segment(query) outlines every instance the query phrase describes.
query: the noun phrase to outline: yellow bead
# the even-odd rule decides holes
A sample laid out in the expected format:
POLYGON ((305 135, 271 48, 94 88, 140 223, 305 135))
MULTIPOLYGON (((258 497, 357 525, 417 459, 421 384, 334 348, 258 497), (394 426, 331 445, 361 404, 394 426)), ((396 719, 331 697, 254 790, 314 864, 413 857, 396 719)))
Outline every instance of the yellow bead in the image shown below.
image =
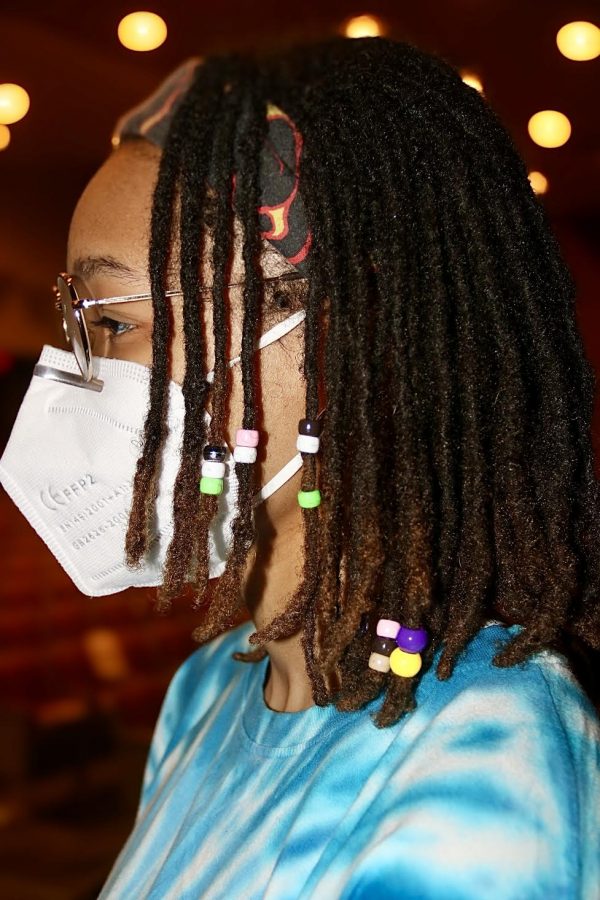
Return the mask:
POLYGON ((418 673, 421 668, 422 662, 420 653, 408 653, 399 648, 395 648, 390 655, 390 668, 394 674, 404 677, 411 677, 418 673))

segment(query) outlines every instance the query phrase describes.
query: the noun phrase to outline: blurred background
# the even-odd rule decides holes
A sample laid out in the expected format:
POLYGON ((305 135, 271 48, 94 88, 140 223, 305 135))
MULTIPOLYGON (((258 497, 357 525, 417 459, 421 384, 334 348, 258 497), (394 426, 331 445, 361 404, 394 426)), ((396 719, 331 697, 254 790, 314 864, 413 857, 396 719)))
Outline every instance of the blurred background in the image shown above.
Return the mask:
MULTIPOLYGON (((510 131, 528 167, 531 183, 545 205, 578 287, 577 315, 589 358, 600 371, 600 259, 597 252, 600 227, 599 11, 597 2, 561 0, 461 0, 367 3, 306 0, 300 5, 234 0, 226 4, 151 2, 152 17, 124 18, 138 11, 134 5, 106 0, 101 4, 4 2, 0 13, 0 175, 0 443, 4 445, 43 342, 62 346, 60 324, 52 305, 51 287, 58 271, 64 269, 68 221, 81 190, 109 152, 112 126, 118 116, 154 90, 160 80, 186 57, 249 47, 283 46, 339 33, 352 37, 380 33, 442 55, 473 86, 483 92, 510 131)), ((133 823, 147 747, 166 686, 176 668, 196 647, 189 636, 199 616, 182 607, 161 618, 152 611, 152 590, 136 590, 95 600, 80 595, 36 534, 1 491, 0 676, 0 897, 10 900, 87 900, 96 896, 133 823)), ((597 459, 598 408, 593 423, 597 459)))

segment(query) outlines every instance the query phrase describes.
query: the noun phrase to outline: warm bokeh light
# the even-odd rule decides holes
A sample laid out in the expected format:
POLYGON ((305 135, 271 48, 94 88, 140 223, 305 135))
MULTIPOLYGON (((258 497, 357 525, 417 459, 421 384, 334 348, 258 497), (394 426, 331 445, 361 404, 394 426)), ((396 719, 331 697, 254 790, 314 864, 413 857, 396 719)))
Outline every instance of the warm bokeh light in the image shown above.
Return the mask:
POLYGON ((537 145, 547 148, 554 148, 562 146, 568 141, 571 134, 571 125, 567 116, 557 110, 543 110, 533 115, 528 121, 528 131, 531 138, 537 145))
POLYGON ((10 142, 11 136, 9 128, 5 124, 0 124, 0 150, 6 149, 10 142))
POLYGON ((25 89, 18 85, 13 83, 4 83, 0 85, 0 123, 9 125, 22 119, 28 112, 30 105, 30 101, 29 96, 25 89))
POLYGON ((569 59, 577 61, 585 61, 594 59, 600 55, 600 28, 590 22, 582 21, 573 21, 560 28, 556 36, 556 41, 558 48, 563 55, 569 59))
POLYGON ((470 71, 465 70, 460 72, 463 82, 465 83, 478 91, 478 92, 483 93, 483 85, 478 75, 470 71))
POLYGON ((163 44, 167 36, 167 27, 165 21, 159 16, 151 12, 139 11, 125 16, 118 25, 118 36, 120 41, 126 48, 137 51, 149 51, 155 49, 163 44))
POLYGON ((382 35, 383 31, 381 20, 372 15, 364 14, 350 19, 345 23, 344 30, 345 35, 350 38, 373 37, 382 35))
POLYGON ((543 194, 547 192, 548 188, 548 180, 540 171, 531 171, 528 175, 532 188, 536 194, 543 194))

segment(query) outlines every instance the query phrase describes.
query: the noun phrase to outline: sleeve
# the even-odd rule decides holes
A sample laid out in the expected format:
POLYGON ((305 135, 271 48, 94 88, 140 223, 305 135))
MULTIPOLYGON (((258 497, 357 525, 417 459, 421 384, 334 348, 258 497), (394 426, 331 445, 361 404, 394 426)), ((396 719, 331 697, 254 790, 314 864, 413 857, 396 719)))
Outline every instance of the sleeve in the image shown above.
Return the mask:
POLYGON ((598 811, 598 721, 580 725, 589 738, 586 747, 569 733, 539 670, 525 676, 517 670, 512 677, 495 677, 462 691, 426 723, 418 739, 410 744, 403 762, 393 771, 346 847, 346 879, 330 896, 406 900, 546 900, 550 897, 565 900, 600 900, 600 821, 598 811), (591 807, 596 810, 589 833, 591 807))

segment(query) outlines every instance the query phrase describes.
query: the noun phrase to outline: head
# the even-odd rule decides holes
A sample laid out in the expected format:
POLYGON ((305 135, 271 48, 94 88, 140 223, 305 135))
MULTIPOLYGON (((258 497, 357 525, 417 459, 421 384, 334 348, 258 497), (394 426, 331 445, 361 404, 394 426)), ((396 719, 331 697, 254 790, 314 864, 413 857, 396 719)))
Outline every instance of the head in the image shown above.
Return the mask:
POLYGON ((303 578, 284 611, 251 637, 257 648, 248 661, 264 656, 261 644, 301 631, 315 702, 350 710, 385 692, 376 724, 389 725, 412 706, 417 681, 376 673, 367 667, 372 635, 360 626, 367 616, 393 618, 432 635, 422 672, 441 645, 437 676, 446 679, 465 644, 489 617, 524 626, 494 662, 511 666, 557 639, 567 629, 597 647, 600 643, 599 495, 589 437, 595 381, 574 319, 574 286, 518 152, 488 103, 446 62, 408 45, 380 38, 353 40, 337 38, 275 54, 212 57, 193 67, 158 145, 140 135, 126 134, 81 196, 69 234, 67 267, 97 297, 152 291, 153 301, 102 309, 110 321, 91 326, 107 352, 151 365, 150 403, 127 537, 128 560, 134 565, 147 550, 148 522, 156 493, 169 378, 181 383, 187 408, 180 470, 175 489, 175 529, 158 601, 166 606, 182 591, 192 559, 200 602, 207 584, 207 533, 217 500, 197 492, 203 443, 232 443, 236 427, 258 429, 265 439, 256 465, 239 464, 239 508, 231 556, 195 636, 202 643, 226 628, 240 610, 242 581, 255 536, 251 499, 257 485, 286 462, 299 419, 325 412, 319 455, 303 454, 302 490, 321 489, 321 506, 298 510, 294 490, 278 501, 275 517, 301 515, 305 533, 303 578), (299 187, 311 243, 299 281, 278 283, 274 277, 295 270, 289 255, 276 249, 259 214, 261 155, 269 102, 287 113, 302 136, 299 187), (298 307, 306 310, 304 324, 260 354, 253 353, 255 338, 298 307), (127 266, 86 269, 85 257, 112 257, 127 266), (202 410, 211 410, 210 434, 203 433, 202 410), (226 362, 240 352, 241 366, 231 369, 226 362), (182 289, 183 297, 165 299, 168 289, 182 289), (214 367, 213 385, 203 378, 214 367))

